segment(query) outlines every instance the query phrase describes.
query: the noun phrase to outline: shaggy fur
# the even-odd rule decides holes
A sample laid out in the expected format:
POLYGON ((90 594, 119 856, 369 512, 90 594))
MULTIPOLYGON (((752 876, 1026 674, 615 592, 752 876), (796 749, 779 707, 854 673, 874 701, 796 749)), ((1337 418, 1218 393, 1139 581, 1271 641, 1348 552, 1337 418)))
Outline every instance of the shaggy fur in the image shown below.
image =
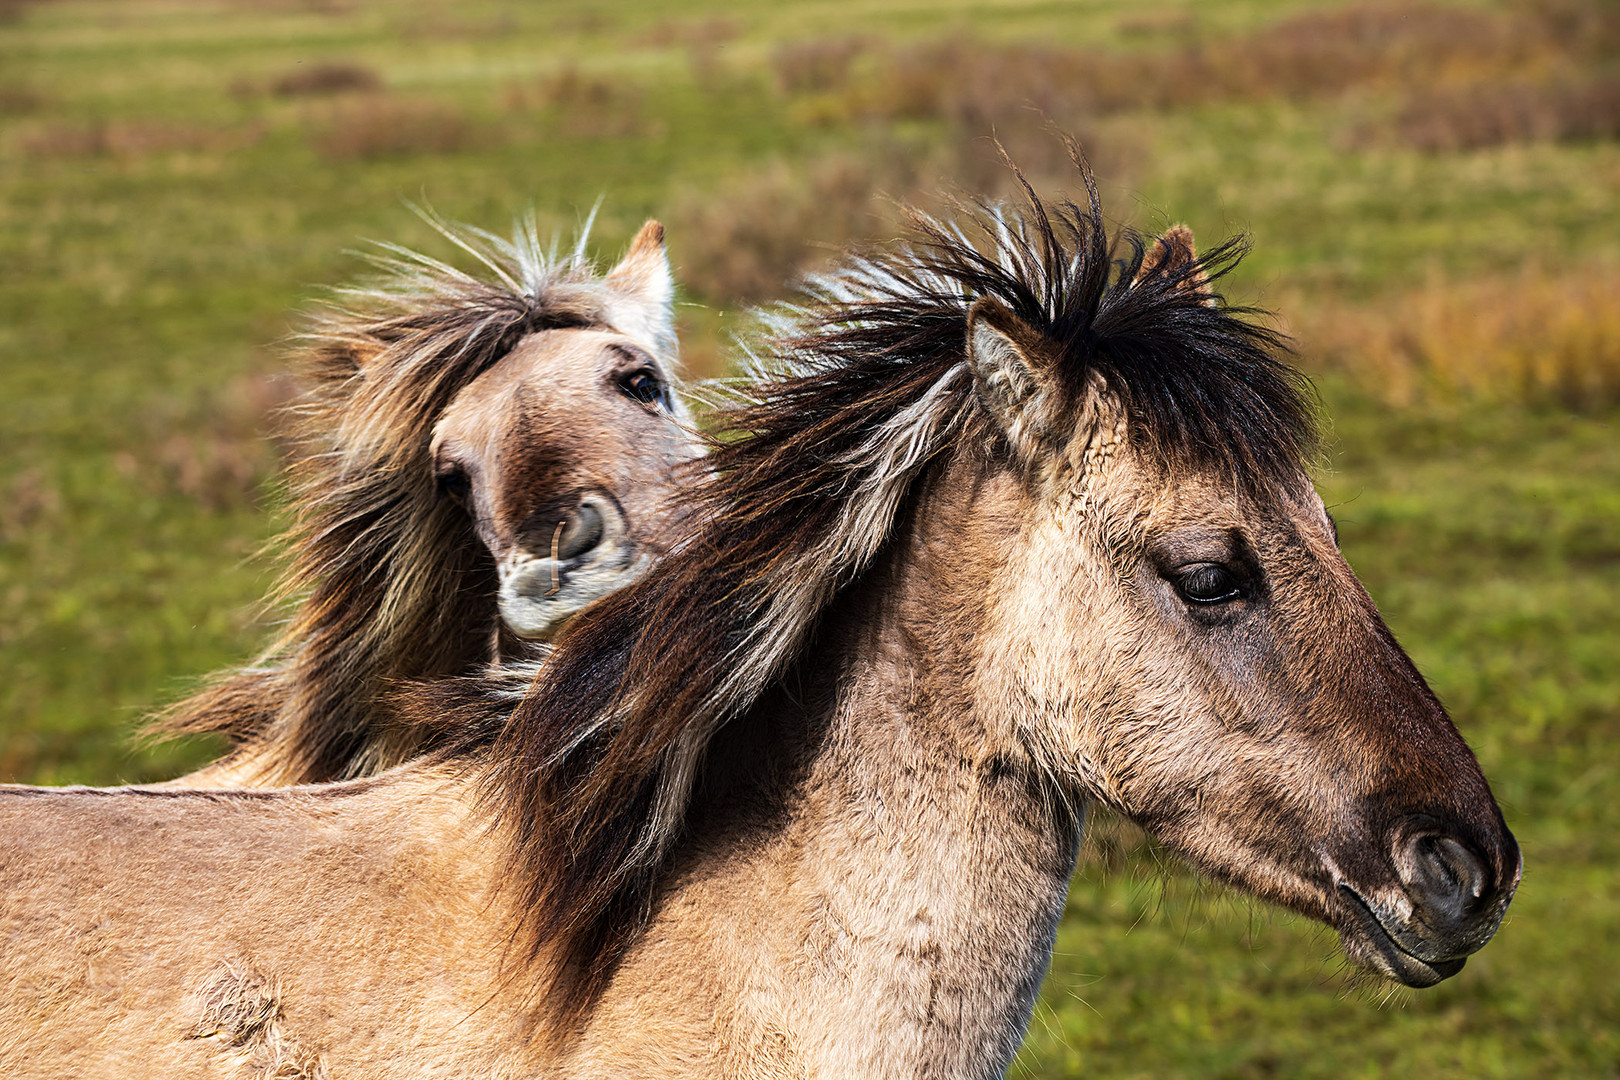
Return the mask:
MULTIPOLYGON (((436 729, 398 727, 380 701, 394 682, 464 673, 491 659, 491 642, 522 650, 496 612, 497 567, 486 537, 496 526, 447 496, 436 483, 433 444, 436 427, 448 409, 526 340, 550 330, 594 330, 621 333, 659 358, 667 378, 675 375, 676 350, 661 227, 650 222, 624 263, 604 277, 584 254, 587 227, 570 253, 544 249, 531 219, 509 240, 427 219, 484 267, 482 278, 391 244, 374 260, 383 274, 367 286, 340 291, 340 303, 317 312, 301 338, 298 360, 309 387, 295 412, 300 451, 291 475, 293 523, 284 541, 293 558, 274 595, 294 610, 276 638, 255 662, 172 707, 159 721, 163 734, 220 732, 240 746, 231 759, 179 781, 183 784, 301 783, 368 775, 416 755, 436 729)), ((569 396, 542 383, 488 420, 505 430, 534 430, 538 417, 568 409, 569 396)), ((673 484, 662 451, 632 448, 641 458, 605 464, 648 492, 673 484)), ((554 470, 522 477, 521 504, 533 505, 560 482, 554 470)), ((600 456, 612 452, 611 442, 582 434, 556 440, 563 453, 600 456)), ((685 414, 677 401, 668 432, 685 443, 685 414)), ((558 421, 581 427, 602 421, 600 408, 558 421)))

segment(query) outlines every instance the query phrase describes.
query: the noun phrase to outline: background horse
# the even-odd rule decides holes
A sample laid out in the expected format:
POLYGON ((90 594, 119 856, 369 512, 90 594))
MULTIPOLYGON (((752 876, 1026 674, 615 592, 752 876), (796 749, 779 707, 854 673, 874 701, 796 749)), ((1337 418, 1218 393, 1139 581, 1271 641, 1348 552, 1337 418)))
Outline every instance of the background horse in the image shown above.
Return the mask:
POLYGON ((564 258, 542 249, 531 221, 509 240, 432 222, 489 272, 483 279, 404 249, 388 247, 380 281, 342 293, 345 304, 321 312, 302 339, 300 361, 312 385, 298 412, 302 453, 293 471, 292 561, 278 594, 297 603, 289 623, 256 662, 173 707, 160 724, 168 732, 222 732, 240 743, 229 757, 175 782, 186 787, 313 782, 371 774, 419 754, 435 728, 392 724, 381 698, 391 683, 463 673, 484 662, 518 660, 588 602, 638 577, 664 549, 676 466, 694 453, 688 417, 673 390, 678 349, 672 322, 672 283, 660 224, 648 221, 619 265, 602 278, 584 254, 585 235, 564 258))
POLYGON ((690 497, 700 526, 690 542, 568 625, 534 690, 509 718, 497 684, 485 707, 492 745, 470 745, 460 774, 413 765, 367 781, 278 792, 5 791, 0 801, 5 966, 0 994, 0 1058, 16 1076, 141 1065, 192 1076, 247 1062, 278 1075, 406 1075, 980 1077, 1000 1074, 1016 1049, 1050 953, 1088 801, 1110 804, 1219 879, 1337 927, 1350 955, 1411 986, 1446 978, 1491 937, 1518 882, 1518 853, 1475 760, 1345 564, 1303 466, 1311 447, 1310 404, 1267 333, 1221 306, 1209 285, 1235 258, 1230 246, 1200 263, 1179 231, 1146 256, 1131 235, 1116 275, 1090 175, 1087 208, 1030 201, 1022 216, 986 212, 958 228, 923 219, 919 248, 853 264, 777 328, 774 365, 723 412, 710 475, 690 497), (469 784, 486 769, 482 808, 469 784))

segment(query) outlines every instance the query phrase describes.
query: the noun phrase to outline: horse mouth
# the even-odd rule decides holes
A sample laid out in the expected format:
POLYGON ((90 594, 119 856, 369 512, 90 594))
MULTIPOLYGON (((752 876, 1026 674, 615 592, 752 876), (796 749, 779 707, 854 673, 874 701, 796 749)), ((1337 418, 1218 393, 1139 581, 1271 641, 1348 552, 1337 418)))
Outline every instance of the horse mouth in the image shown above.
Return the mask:
POLYGON ((1340 882, 1338 888, 1351 918, 1352 928, 1341 927, 1341 934, 1360 948, 1351 949, 1353 955, 1358 954, 1377 970, 1409 987, 1420 988, 1432 986, 1458 973, 1465 965, 1467 957, 1423 958, 1404 946, 1384 923, 1370 903, 1348 883, 1340 882), (1353 939, 1348 931, 1353 928, 1355 934, 1353 939))
POLYGON ((548 545, 540 550, 515 549, 498 564, 499 585, 498 600, 501 619, 514 634, 526 640, 541 641, 552 639, 572 616, 590 603, 633 582, 645 572, 651 562, 632 537, 623 512, 610 497, 588 494, 572 512, 559 520, 548 545))

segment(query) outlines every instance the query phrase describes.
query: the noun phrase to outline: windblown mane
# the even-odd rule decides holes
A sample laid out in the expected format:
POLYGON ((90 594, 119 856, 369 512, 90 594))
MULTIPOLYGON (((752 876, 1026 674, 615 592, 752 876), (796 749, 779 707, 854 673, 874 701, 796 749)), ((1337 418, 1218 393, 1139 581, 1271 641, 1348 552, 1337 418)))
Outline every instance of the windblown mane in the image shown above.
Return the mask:
POLYGON ((861 257, 809 286, 807 300, 775 317, 751 376, 717 411, 706 480, 689 493, 697 531, 644 580, 607 598, 564 631, 533 690, 512 715, 490 756, 489 798, 508 824, 514 885, 530 920, 523 935, 533 957, 555 956, 554 1002, 575 1018, 602 986, 645 919, 709 742, 799 656, 818 618, 836 596, 862 575, 891 536, 897 511, 932 463, 963 439, 995 446, 998 432, 977 401, 965 355, 968 310, 978 297, 995 297, 1061 351, 1070 386, 1098 371, 1125 405, 1136 441, 1151 455, 1218 466, 1235 476, 1294 477, 1314 444, 1313 411, 1305 381, 1279 358, 1280 341, 1209 290, 1241 257, 1241 243, 1226 243, 1200 262, 1147 259, 1137 234, 1106 235, 1094 179, 1081 162, 1087 205, 1043 202, 1027 184, 1021 207, 967 207, 960 227, 914 212, 915 244, 861 257))
POLYGON ((299 451, 290 473, 292 524, 284 538, 292 557, 273 598, 294 608, 281 633, 255 662, 172 707, 158 721, 162 733, 222 732, 236 741, 270 745, 277 773, 263 782, 315 782, 368 773, 411 756, 423 734, 383 728, 375 710, 387 682, 465 672, 488 657, 497 626, 495 566, 464 514, 436 494, 429 454, 433 426, 453 398, 533 331, 606 325, 610 293, 585 253, 588 222, 573 250, 562 256, 542 246, 533 218, 519 224, 511 241, 424 215, 438 231, 482 266, 478 277, 396 245, 382 244, 370 259, 380 274, 364 286, 339 290, 333 303, 315 312, 295 345, 307 392, 291 412, 299 451))

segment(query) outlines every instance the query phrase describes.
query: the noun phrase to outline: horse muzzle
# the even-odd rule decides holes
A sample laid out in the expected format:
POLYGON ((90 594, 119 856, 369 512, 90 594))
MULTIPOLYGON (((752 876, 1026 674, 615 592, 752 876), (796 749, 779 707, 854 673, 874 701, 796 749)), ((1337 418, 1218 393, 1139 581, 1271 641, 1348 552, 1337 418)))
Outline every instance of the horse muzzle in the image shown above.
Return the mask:
POLYGON ((498 560, 499 581, 498 604, 501 617, 514 634, 527 640, 548 640, 560 630, 563 623, 588 604, 628 584, 644 573, 652 560, 640 556, 624 514, 613 499, 597 494, 587 494, 549 529, 550 543, 540 551, 516 549, 498 560))
POLYGON ((1413 815, 1395 828, 1390 859, 1399 883, 1394 887, 1360 889, 1327 860, 1339 900, 1339 929, 1348 954, 1409 987, 1428 987, 1461 971, 1469 955, 1483 947, 1498 929, 1522 875, 1522 857, 1512 836, 1503 828, 1494 855, 1487 855, 1436 820, 1425 815, 1413 815))

